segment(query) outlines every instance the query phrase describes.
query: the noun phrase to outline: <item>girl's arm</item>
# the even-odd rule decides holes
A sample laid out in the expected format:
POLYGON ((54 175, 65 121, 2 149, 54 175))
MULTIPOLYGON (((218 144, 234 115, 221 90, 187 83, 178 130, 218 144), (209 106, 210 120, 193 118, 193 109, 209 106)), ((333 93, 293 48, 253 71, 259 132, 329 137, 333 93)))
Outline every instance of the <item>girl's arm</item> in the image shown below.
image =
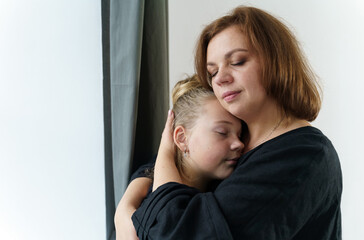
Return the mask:
POLYGON ((169 110, 167 119, 165 127, 162 136, 155 165, 154 173, 153 190, 154 191, 160 186, 168 182, 172 182, 183 183, 181 178, 178 170, 175 164, 174 158, 175 156, 175 145, 173 139, 173 122, 174 116, 172 110, 169 110))
POLYGON ((114 221, 116 230, 116 240, 137 240, 138 238, 134 227, 131 218, 132 215, 135 211, 140 205, 144 198, 146 197, 151 184, 151 178, 141 177, 135 179, 130 183, 117 207, 116 212, 114 217, 114 221))

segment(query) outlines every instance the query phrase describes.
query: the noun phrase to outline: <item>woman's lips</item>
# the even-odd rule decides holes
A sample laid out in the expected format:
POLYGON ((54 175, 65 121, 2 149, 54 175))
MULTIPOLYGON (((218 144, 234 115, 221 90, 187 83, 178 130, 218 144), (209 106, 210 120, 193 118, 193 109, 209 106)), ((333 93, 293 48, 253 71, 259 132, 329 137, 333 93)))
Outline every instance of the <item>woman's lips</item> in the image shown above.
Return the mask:
POLYGON ((223 92, 222 98, 225 100, 223 101, 229 102, 233 101, 236 97, 241 91, 228 91, 224 93, 223 92))

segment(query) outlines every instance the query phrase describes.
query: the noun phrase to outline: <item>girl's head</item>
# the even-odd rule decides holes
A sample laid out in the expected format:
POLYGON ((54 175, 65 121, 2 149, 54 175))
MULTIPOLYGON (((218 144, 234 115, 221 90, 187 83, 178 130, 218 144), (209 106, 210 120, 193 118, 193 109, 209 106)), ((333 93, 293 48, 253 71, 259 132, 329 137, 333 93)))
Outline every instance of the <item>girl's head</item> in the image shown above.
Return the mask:
POLYGON ((176 163, 178 168, 185 177, 192 178, 199 178, 208 180, 225 178, 231 174, 236 163, 241 154, 244 144, 240 141, 241 127, 242 129, 241 121, 229 113, 220 105, 213 92, 203 87, 197 77, 195 76, 176 83, 172 93, 173 105, 173 111, 175 116, 173 137, 177 148, 177 152, 176 163))
POLYGON ((300 49, 297 41, 294 36, 286 26, 276 18, 266 12, 256 8, 250 7, 237 7, 229 14, 214 21, 203 29, 197 44, 195 60, 196 71, 199 76, 204 87, 215 90, 211 74, 207 70, 208 54, 207 54, 210 41, 214 39, 217 35, 225 34, 226 30, 233 27, 242 33, 243 36, 250 53, 255 55, 259 63, 260 69, 260 83, 265 90, 267 95, 275 99, 287 117, 291 117, 313 121, 317 116, 321 106, 321 101, 319 89, 315 76, 308 65, 300 49))

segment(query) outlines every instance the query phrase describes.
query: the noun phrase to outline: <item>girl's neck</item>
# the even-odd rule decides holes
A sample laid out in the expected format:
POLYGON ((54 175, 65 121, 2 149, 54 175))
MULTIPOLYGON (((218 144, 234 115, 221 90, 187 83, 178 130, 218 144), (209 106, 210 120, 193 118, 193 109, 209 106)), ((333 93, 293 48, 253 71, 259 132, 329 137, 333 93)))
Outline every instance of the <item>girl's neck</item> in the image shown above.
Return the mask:
POLYGON ((200 190, 201 192, 205 192, 207 190, 207 186, 209 184, 205 181, 200 180, 202 179, 196 179, 198 178, 193 179, 189 178, 190 179, 184 178, 182 178, 183 183, 188 186, 193 187, 200 190))
POLYGON ((205 192, 207 189, 208 185, 211 181, 210 179, 202 177, 202 175, 197 173, 191 169, 188 168, 188 166, 185 166, 180 174, 182 179, 183 184, 193 187, 200 190, 201 192, 205 192))

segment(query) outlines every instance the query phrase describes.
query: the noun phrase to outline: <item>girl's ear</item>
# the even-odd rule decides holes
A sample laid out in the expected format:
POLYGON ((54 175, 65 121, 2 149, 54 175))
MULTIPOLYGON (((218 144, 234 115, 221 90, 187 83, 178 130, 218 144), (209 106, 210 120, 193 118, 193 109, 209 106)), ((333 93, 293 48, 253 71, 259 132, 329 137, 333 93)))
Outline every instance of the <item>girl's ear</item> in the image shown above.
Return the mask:
POLYGON ((173 136, 174 141, 176 145, 180 150, 180 151, 184 152, 187 147, 187 134, 185 128, 182 126, 177 126, 174 131, 173 136))

